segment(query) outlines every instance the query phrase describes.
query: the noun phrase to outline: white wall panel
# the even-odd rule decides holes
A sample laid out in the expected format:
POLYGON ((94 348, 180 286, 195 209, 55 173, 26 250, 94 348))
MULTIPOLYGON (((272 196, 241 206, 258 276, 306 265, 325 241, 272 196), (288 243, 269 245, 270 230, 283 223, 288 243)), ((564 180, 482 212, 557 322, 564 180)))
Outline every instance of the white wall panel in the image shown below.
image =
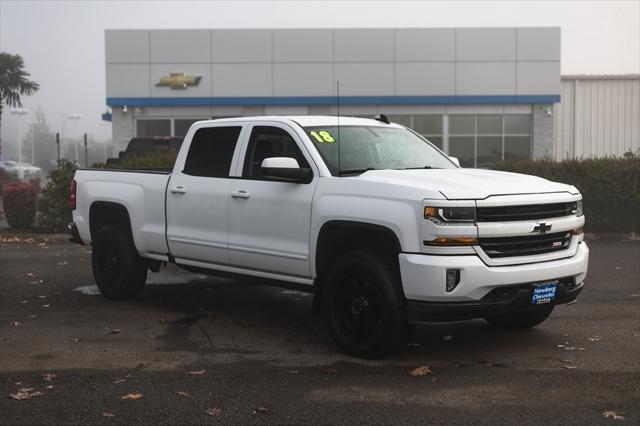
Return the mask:
POLYGON ((455 61, 455 29, 413 28, 415 29, 397 29, 395 33, 395 60, 398 62, 412 62, 455 61))
POLYGON ((213 64, 212 68, 213 84, 213 96, 224 97, 232 97, 236 96, 245 97, 257 97, 272 96, 272 69, 271 64, 213 64))
POLYGON ((333 62, 333 30, 329 29, 283 29, 281 30, 273 30, 273 61, 277 63, 282 62, 333 62))
POLYGON ((450 95, 455 92, 455 63, 451 62, 436 62, 432 63, 396 63, 396 94, 401 96, 404 95, 450 95))
POLYGON ((554 153, 557 159, 568 157, 600 157, 608 155, 620 156, 629 151, 637 152, 640 148, 640 76, 630 77, 602 77, 589 76, 573 78, 569 77, 562 80, 562 101, 554 107, 556 121, 554 153))
POLYGON ((250 63, 271 62, 272 58, 272 30, 258 30, 248 29, 246 30, 211 30, 211 58, 214 63, 250 63))
POLYGON ((105 53, 106 63, 149 63, 149 30, 107 30, 105 33, 105 53))
POLYGON ((394 59, 394 29, 334 29, 334 61, 339 62, 377 62, 381 61, 392 62, 394 59))
POLYGON ((335 83, 333 79, 333 65, 329 63, 286 63, 286 64, 273 64, 273 96, 332 96, 335 92, 335 83))
POLYGON ((516 61, 516 28, 465 28, 463 29, 456 29, 456 59, 459 61, 516 61))
POLYGON ((516 91, 516 62, 459 62, 456 66, 456 95, 513 95, 516 91))
POLYGON ((210 40, 210 30, 154 30, 150 32, 150 63, 211 63, 210 40))

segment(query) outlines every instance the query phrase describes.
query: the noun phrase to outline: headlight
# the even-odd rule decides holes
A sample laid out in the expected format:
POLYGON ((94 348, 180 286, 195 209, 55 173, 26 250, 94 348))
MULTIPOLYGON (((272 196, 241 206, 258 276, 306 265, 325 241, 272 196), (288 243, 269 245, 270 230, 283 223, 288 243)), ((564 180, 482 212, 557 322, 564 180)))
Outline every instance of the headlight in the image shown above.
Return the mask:
POLYGON ((424 218, 430 220, 439 225, 467 225, 475 222, 476 216, 476 211, 475 207, 428 207, 424 207, 424 218))
POLYGON ((571 207, 572 209, 572 213, 579 217, 582 216, 583 216, 583 204, 582 200, 577 200, 579 201, 573 202, 571 207))

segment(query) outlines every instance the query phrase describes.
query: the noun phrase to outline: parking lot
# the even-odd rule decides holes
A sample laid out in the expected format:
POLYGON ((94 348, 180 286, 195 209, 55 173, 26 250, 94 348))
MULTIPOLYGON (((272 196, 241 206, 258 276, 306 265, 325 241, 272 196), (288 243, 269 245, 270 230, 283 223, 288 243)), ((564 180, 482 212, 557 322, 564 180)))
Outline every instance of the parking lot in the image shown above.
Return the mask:
POLYGON ((585 289, 576 305, 558 307, 547 322, 534 329, 522 332, 496 330, 483 321, 417 326, 409 346, 386 360, 366 361, 341 355, 327 334, 321 318, 311 315, 311 295, 263 285, 257 280, 233 280, 194 275, 171 267, 150 275, 142 298, 124 302, 108 301, 98 294, 91 275, 90 248, 70 244, 61 237, 14 237, 3 232, 0 247, 0 389, 1 424, 129 423, 160 424, 221 422, 234 423, 528 423, 601 424, 640 421, 640 242, 592 241, 590 267, 585 289), (417 367, 428 366, 427 375, 414 377, 408 373, 417 367))

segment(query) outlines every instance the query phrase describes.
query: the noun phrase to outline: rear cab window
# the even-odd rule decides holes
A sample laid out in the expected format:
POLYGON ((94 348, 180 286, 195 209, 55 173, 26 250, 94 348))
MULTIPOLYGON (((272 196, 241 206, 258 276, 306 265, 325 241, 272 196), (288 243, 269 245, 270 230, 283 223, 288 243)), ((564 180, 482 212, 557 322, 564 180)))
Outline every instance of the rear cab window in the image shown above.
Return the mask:
POLYGON ((239 138, 242 129, 242 125, 234 126, 206 127, 198 129, 193 136, 185 162, 183 173, 194 176, 225 178, 229 177, 233 157, 239 138))

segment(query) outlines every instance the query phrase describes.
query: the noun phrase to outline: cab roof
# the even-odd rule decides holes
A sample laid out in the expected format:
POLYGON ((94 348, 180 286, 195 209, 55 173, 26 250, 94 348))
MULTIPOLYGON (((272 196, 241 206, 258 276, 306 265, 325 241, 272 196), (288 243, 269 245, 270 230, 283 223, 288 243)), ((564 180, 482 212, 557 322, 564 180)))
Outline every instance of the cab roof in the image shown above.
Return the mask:
POLYGON ((287 116, 264 116, 246 117, 224 118, 202 121, 203 123, 212 122, 210 123, 231 122, 257 122, 261 121, 294 122, 303 127, 328 126, 335 126, 339 124, 340 126, 351 125, 369 126, 392 127, 400 127, 394 123, 388 124, 374 119, 340 116, 331 116, 289 115, 287 116))

